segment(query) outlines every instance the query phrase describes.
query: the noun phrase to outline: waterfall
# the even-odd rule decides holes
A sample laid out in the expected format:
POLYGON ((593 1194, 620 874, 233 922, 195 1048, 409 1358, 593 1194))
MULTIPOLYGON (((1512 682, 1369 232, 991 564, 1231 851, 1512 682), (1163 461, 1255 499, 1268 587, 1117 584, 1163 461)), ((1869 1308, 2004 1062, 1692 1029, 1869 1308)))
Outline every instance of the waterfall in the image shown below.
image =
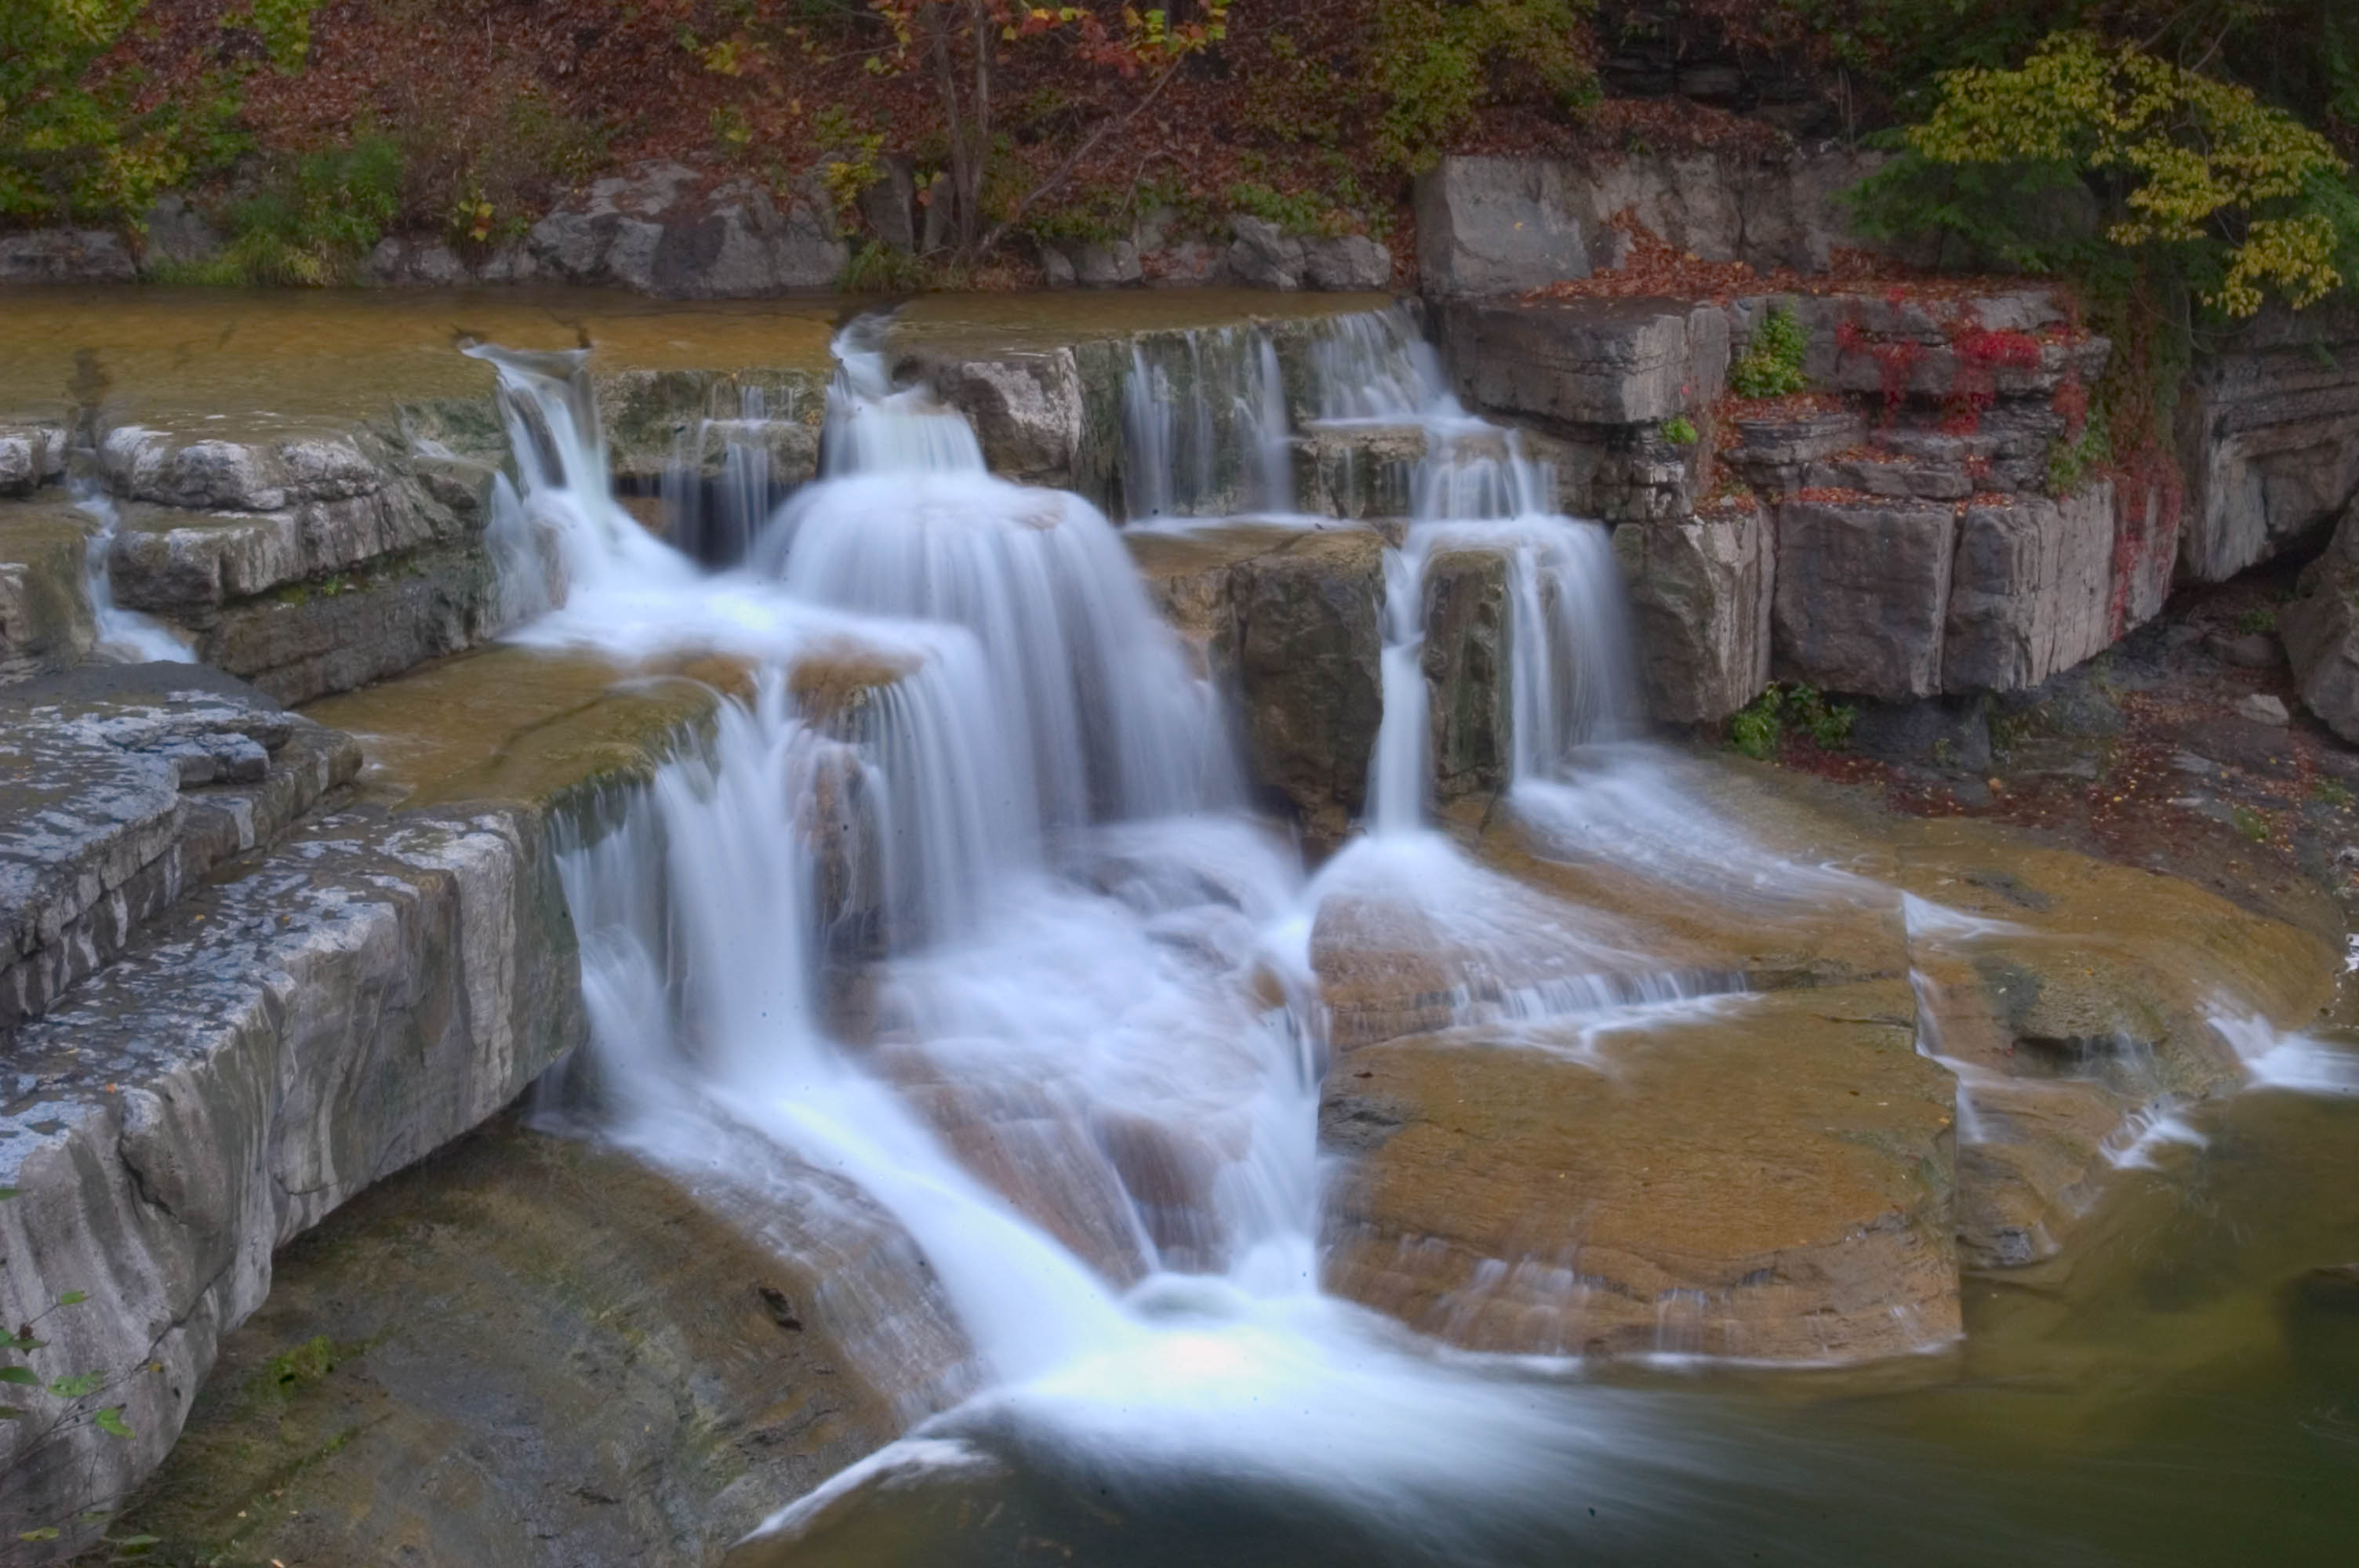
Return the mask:
POLYGON ((86 540, 83 568, 85 591, 92 607, 98 652, 125 662, 194 662, 194 654, 183 641, 154 617, 118 607, 114 602, 108 563, 112 544, 120 524, 120 513, 112 498, 93 484, 77 484, 71 492, 73 505, 98 524, 86 540))
POLYGON ((1285 514, 1296 509, 1292 450, 1284 379, 1276 346, 1266 328, 1240 326, 1140 338, 1134 345, 1123 395, 1125 506, 1132 519, 1255 513, 1285 514))
MULTIPOLYGON (((734 416, 712 416, 682 427, 676 437, 671 463, 660 480, 659 493, 671 540, 682 553, 705 567, 727 567, 744 560, 756 533, 784 495, 785 487, 773 470, 768 434, 774 416, 767 390, 757 384, 739 387, 734 416), (718 472, 707 472, 717 448, 718 472)), ((786 406, 774 414, 791 420, 794 411, 791 391, 786 406)))

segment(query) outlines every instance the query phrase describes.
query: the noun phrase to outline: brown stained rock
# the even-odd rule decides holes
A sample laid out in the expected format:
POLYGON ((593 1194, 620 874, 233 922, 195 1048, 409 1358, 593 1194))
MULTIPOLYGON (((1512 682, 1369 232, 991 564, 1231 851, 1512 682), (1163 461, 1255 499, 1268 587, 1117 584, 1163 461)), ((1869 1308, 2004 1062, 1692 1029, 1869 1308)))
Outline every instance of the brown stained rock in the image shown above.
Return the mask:
POLYGON ((1785 1360, 1857 1359, 1921 1349, 1961 1333, 1954 1241, 1951 1077, 1913 1050, 1914 1005, 1905 982, 1886 981, 1735 999, 1717 1010, 1583 1043, 1577 1023, 1531 1032, 1506 1044, 1476 1030, 1399 1040, 1345 1053, 1331 1072, 1321 1109, 1322 1136, 1349 1162, 1329 1196, 1326 1285, 1454 1344, 1486 1350, 1547 1353, 1678 1351, 1785 1360))
POLYGON ((815 726, 835 730, 873 698, 875 693, 903 679, 917 668, 917 660, 905 654, 843 642, 814 649, 800 654, 789 667, 787 685, 799 712, 815 726))
POLYGON ((726 1189, 693 1191, 618 1152, 498 1125, 363 1195, 320 1231, 277 1256, 270 1299, 231 1337, 171 1458, 122 1516, 193 1560, 323 1563, 429 1562, 542 1568, 712 1561, 766 1514, 962 1392, 963 1342, 911 1246, 875 1215, 828 1232, 814 1216, 861 1212, 860 1199, 829 1193, 792 1216, 726 1189))
POLYGON ((1498 790, 1506 784, 1513 747, 1509 654, 1505 643, 1508 619, 1506 557, 1495 550, 1450 549, 1437 552, 1425 562, 1423 669, 1427 683, 1434 798, 1440 801, 1498 790))
POLYGON ((1126 536, 1152 599, 1216 680, 1234 680, 1241 700, 1248 760, 1257 784, 1295 808, 1313 835, 1330 843, 1339 839, 1363 802, 1382 707, 1380 662, 1384 538, 1364 528, 1305 529, 1248 524, 1180 533, 1131 532, 1126 536))

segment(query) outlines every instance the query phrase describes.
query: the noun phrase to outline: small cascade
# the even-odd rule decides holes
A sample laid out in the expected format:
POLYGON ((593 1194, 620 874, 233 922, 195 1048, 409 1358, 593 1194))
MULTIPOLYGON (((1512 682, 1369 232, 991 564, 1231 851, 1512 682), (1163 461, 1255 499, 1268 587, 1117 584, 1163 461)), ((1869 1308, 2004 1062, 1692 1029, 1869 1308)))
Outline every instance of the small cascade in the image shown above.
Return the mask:
POLYGON ((673 545, 693 560, 708 568, 734 566, 745 559, 756 535, 790 489, 773 470, 770 430, 774 420, 795 417, 791 391, 786 406, 773 411, 768 391, 757 384, 739 387, 734 415, 709 416, 681 429, 676 438, 671 464, 660 480, 659 493, 673 545))
POLYGON ((520 481, 509 506, 495 494, 491 536, 502 607, 522 616, 541 606, 561 606, 582 587, 624 584, 650 587, 687 584, 694 571, 685 557, 649 534, 614 498, 604 437, 588 373, 588 349, 526 352, 477 342, 462 351, 495 366, 501 406, 520 481))
POLYGON ((892 384, 885 339, 892 314, 878 313, 856 319, 835 341, 838 371, 831 382, 821 449, 821 475, 828 478, 864 473, 984 473, 986 466, 978 438, 962 414, 940 405, 923 385, 896 389, 892 384))
POLYGON ((194 662, 195 655, 187 644, 154 617, 118 607, 114 600, 108 559, 113 540, 120 524, 120 514, 112 498, 94 485, 78 484, 71 493, 74 506, 99 524, 85 544, 84 587, 92 608, 98 652, 124 662, 194 662))
POLYGON ((1291 513, 1296 507, 1289 425, 1284 379, 1275 342, 1265 328, 1238 326, 1142 338, 1135 346, 1123 396, 1125 506, 1131 518, 1291 513))

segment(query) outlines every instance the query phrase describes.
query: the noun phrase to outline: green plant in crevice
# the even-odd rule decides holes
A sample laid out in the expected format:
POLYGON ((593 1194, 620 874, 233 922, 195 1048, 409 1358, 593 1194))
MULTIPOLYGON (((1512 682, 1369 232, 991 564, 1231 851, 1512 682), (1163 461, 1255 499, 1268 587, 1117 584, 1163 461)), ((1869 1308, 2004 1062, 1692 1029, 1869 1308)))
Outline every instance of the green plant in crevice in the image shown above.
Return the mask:
POLYGON ((2241 836, 2256 843, 2266 843, 2271 835, 2267 821, 2259 812, 2249 806, 2237 806, 2231 808, 2232 824, 2241 836))
POLYGON ((1763 761, 1773 760, 1788 731, 1799 731, 1823 751, 1838 750, 1846 744, 1857 716, 1853 705, 1831 702, 1815 687, 1800 682, 1771 682, 1749 703, 1728 719, 1730 745, 1744 754, 1763 761))
POLYGON ((1738 395, 1750 398, 1782 396, 1803 390, 1808 382, 1802 367, 1808 338, 1792 308, 1781 303, 1772 308, 1754 329, 1744 351, 1730 367, 1729 384, 1738 395))
POLYGON ((1695 445, 1700 438, 1698 428, 1687 415, 1675 415, 1662 425, 1661 431, 1663 438, 1672 445, 1684 448, 1695 445))
POLYGON ((2245 611, 2237 617, 2235 626, 2239 633, 2274 633, 2277 629, 2277 616, 2276 609, 2270 606, 2262 606, 2245 611))

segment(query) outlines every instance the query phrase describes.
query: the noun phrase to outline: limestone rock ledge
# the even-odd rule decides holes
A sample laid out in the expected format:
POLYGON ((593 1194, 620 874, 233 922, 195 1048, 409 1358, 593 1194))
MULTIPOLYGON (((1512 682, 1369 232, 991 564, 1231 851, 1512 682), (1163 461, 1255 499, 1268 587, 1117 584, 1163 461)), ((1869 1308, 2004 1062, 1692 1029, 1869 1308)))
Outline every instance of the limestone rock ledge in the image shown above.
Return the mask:
POLYGON ((21 1029, 6 1060, 6 1100, 0 1107, 0 1183, 18 1195, 0 1206, 0 1321, 39 1321, 47 1345, 29 1358, 43 1380, 95 1372, 104 1382, 81 1407, 120 1408, 132 1437, 109 1437, 86 1419, 12 1422, 0 1434, 0 1510, 12 1530, 58 1523, 72 1549, 82 1510, 110 1505, 158 1465, 176 1437, 223 1335, 257 1308, 270 1287, 273 1251, 364 1188, 484 1120, 583 1036, 575 942, 540 822, 520 810, 393 816, 358 810, 318 819, 247 875, 205 887, 149 925, 119 961, 77 987, 48 1017, 21 1029), (75 1291, 86 1299, 51 1313, 52 1304, 75 1291))

